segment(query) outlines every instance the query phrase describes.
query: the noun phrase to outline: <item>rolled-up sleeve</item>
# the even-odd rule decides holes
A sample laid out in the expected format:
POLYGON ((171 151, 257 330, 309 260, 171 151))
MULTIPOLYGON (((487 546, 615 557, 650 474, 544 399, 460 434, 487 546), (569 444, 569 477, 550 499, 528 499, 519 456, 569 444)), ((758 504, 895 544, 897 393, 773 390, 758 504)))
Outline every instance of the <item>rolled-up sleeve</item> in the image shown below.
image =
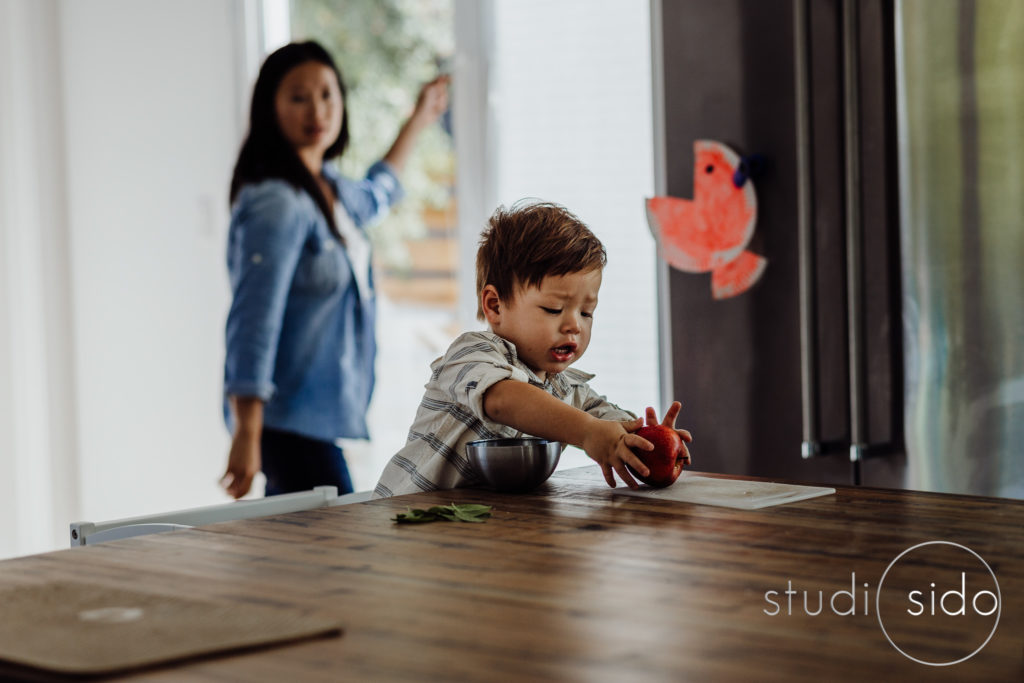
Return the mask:
POLYGON ((383 218, 394 204, 404 197, 404 190, 393 168, 383 160, 377 162, 370 167, 362 180, 356 181, 338 178, 340 192, 346 209, 356 224, 361 227, 365 227, 383 218))
POLYGON ((608 401, 606 397, 600 394, 590 387, 588 382, 594 376, 571 368, 565 373, 572 387, 572 402, 574 406, 595 417, 605 420, 624 421, 636 418, 635 414, 608 401))
POLYGON ((481 336, 451 349, 435 366, 431 385, 444 391, 446 401, 463 406, 489 430, 498 433, 507 432, 509 428, 488 418, 484 410, 483 401, 484 395, 489 388, 498 382, 507 379, 529 382, 529 377, 523 370, 515 366, 508 356, 509 352, 498 344, 481 336))
POLYGON ((296 193, 282 183, 266 183, 243 190, 231 227, 228 252, 228 263, 233 295, 226 326, 225 392, 229 395, 258 397, 265 402, 276 392, 273 380, 274 365, 288 294, 307 231, 303 224, 296 193))
POLYGON ((588 387, 584 396, 582 396, 582 404, 580 407, 583 411, 593 416, 603 420, 624 421, 631 420, 637 417, 636 413, 623 409, 608 401, 605 396, 599 394, 588 387))

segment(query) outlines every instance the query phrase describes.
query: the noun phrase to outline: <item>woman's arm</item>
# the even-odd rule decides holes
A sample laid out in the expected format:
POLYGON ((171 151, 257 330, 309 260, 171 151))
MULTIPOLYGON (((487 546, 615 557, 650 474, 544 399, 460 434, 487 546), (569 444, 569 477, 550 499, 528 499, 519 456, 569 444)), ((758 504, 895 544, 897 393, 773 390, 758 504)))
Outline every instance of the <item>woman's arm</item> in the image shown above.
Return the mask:
POLYGON ((255 397, 231 396, 230 403, 236 425, 229 454, 229 459, 226 471, 221 480, 221 484, 231 496, 237 499, 243 496, 249 491, 254 477, 261 467, 260 441, 263 425, 263 402, 255 397))
POLYGON ((448 107, 448 86, 451 76, 444 75, 436 78, 421 89, 413 113, 401 128, 395 140, 384 159, 398 174, 403 171, 417 139, 421 132, 440 117, 448 107))
POLYGON ((233 290, 226 328, 225 387, 233 417, 234 430, 226 472, 220 483, 236 499, 249 492, 254 475, 261 469, 260 438, 263 426, 264 402, 275 394, 274 369, 289 291, 307 234, 304 216, 296 191, 282 182, 272 181, 246 191, 239 203, 229 242, 229 272, 233 290))

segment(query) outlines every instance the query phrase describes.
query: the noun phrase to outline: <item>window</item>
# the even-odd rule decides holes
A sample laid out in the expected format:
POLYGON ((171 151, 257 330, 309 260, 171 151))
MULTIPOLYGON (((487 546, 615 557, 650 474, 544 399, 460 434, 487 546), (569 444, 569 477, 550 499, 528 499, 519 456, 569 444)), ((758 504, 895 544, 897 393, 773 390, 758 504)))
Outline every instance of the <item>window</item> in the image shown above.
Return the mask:
MULTIPOLYGON (((653 195, 649 3, 633 0, 604 3, 599 13, 585 0, 402 1, 398 0, 291 0, 289 13, 265 10, 264 36, 280 36, 271 50, 287 39, 317 38, 336 56, 349 88, 352 140, 341 165, 347 175, 358 175, 385 151, 410 108, 418 86, 446 67, 453 73, 451 136, 439 126, 421 141, 414 161, 402 179, 410 194, 397 213, 374 231, 379 294, 377 387, 370 411, 371 443, 345 443, 356 489, 371 488, 388 458, 404 444, 431 363, 462 330, 483 328, 475 318, 475 249, 480 230, 495 206, 530 197, 560 202, 582 218, 604 242, 609 254, 593 341, 581 368, 597 374, 594 387, 625 408, 638 412, 658 399, 656 263, 643 209, 643 198, 653 195)), ((559 467, 589 464, 582 452, 567 453, 559 467)))
MULTIPOLYGON (((378 295, 378 353, 376 389, 368 418, 372 440, 343 443, 356 489, 372 487, 388 458, 404 444, 431 361, 443 352, 460 327, 456 324, 458 254, 455 197, 455 156, 449 117, 422 134, 401 179, 407 195, 385 220, 370 231, 374 246, 374 264, 378 295)), ((361 177, 369 166, 384 155, 413 106, 420 85, 435 77, 451 57, 454 41, 453 0, 348 0, 342 3, 325 0, 290 0, 264 12, 266 37, 277 36, 276 42, 266 46, 270 51, 287 40, 316 39, 334 55, 345 81, 351 140, 339 166, 348 177, 361 177)))
MULTIPOLYGON (((578 367, 596 375, 593 387, 624 408, 641 413, 646 405, 658 405, 658 328, 655 251, 644 213, 644 198, 654 195, 649 2, 636 0, 601 2, 599 12, 589 0, 496 0, 483 6, 475 35, 458 34, 456 62, 469 78, 482 71, 487 76, 477 115, 485 122, 483 170, 465 175, 489 179, 481 194, 490 197, 482 212, 490 213, 494 204, 509 204, 523 197, 536 197, 564 204, 588 224, 609 252, 591 345, 578 367), (479 54, 467 54, 463 47, 479 45, 479 54)), ((579 451, 564 454, 559 468, 593 463, 579 451)), ((464 262, 473 247, 472 219, 462 235, 469 243, 464 262)), ((463 81, 457 68, 457 88, 463 81)))

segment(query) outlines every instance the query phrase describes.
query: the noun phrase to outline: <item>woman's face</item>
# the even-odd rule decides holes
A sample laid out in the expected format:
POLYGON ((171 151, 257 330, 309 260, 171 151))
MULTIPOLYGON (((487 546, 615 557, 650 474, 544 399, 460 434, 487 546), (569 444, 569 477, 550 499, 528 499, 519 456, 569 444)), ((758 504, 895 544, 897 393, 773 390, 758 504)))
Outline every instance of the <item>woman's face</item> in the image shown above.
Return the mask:
POLYGON ((311 153, 321 156, 337 140, 341 129, 344 106, 339 85, 333 70, 327 65, 314 61, 309 61, 296 66, 286 73, 279 86, 275 98, 275 105, 278 122, 283 136, 301 155, 311 153))

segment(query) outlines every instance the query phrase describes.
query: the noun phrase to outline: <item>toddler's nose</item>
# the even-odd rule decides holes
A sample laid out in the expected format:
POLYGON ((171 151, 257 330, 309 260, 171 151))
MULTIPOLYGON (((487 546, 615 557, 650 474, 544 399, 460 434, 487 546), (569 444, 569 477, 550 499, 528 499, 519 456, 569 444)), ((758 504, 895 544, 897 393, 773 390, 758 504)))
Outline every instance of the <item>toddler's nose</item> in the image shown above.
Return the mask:
POLYGON ((578 314, 567 312, 563 321, 563 330, 567 333, 578 333, 580 329, 580 318, 578 314))

